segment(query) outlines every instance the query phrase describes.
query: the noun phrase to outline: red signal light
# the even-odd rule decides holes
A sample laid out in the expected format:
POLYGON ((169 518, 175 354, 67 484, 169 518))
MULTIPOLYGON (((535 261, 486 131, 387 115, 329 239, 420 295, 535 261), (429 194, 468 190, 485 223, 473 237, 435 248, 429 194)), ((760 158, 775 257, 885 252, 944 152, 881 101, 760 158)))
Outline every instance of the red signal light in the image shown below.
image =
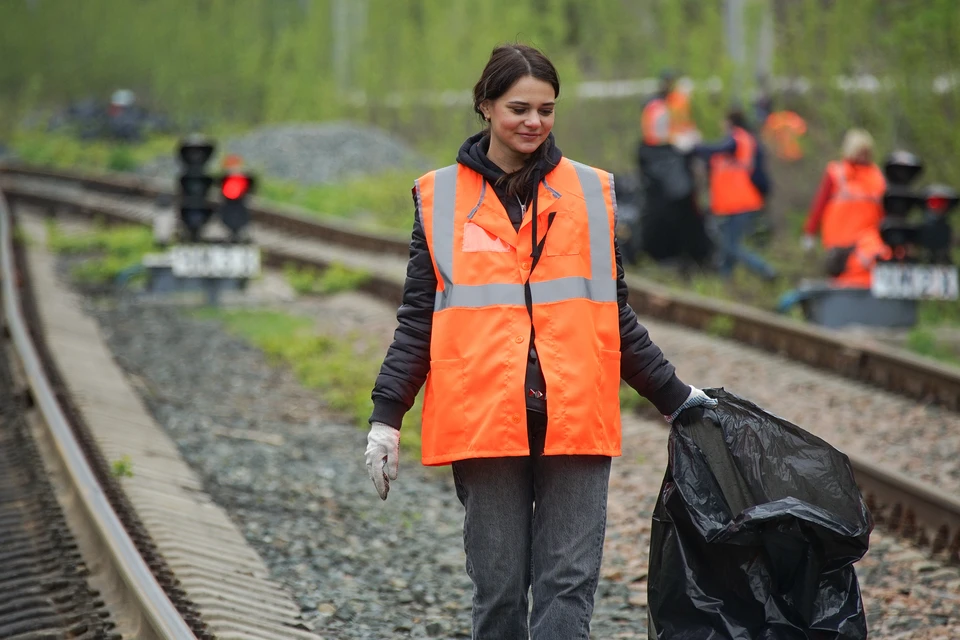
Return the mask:
POLYGON ((230 200, 236 200, 241 198, 248 192, 251 181, 247 176, 240 174, 233 174, 227 176, 223 179, 221 191, 223 196, 230 200))
POLYGON ((926 204, 928 209, 936 213, 941 213, 949 207, 950 203, 950 199, 945 197, 937 196, 932 196, 927 199, 926 204))

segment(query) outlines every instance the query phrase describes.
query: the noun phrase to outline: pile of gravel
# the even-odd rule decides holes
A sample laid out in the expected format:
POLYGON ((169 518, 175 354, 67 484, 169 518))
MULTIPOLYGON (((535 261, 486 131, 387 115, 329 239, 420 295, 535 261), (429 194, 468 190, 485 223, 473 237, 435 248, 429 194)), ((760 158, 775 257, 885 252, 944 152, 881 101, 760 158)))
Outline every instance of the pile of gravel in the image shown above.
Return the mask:
MULTIPOLYGON (((308 185, 335 183, 354 177, 376 174, 386 170, 406 168, 428 170, 427 162, 403 142, 377 128, 345 122, 333 122, 318 124, 290 124, 266 126, 252 131, 240 137, 227 140, 218 150, 213 167, 224 153, 238 154, 243 157, 247 167, 263 175, 308 185)), ((179 170, 176 159, 170 155, 159 157, 138 169, 139 173, 153 177, 174 179, 179 170)))

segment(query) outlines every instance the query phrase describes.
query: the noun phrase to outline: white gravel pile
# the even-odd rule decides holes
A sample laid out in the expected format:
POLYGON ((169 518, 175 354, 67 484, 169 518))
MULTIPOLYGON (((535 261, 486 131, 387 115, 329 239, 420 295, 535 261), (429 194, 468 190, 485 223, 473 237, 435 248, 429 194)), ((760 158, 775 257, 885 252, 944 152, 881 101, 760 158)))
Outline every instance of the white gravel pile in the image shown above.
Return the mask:
MULTIPOLYGON (((377 174, 387 170, 410 168, 428 170, 428 163, 401 140, 375 127, 346 122, 314 123, 271 125, 256 129, 240 137, 229 139, 219 147, 211 167, 218 166, 220 158, 226 153, 241 155, 247 167, 265 176, 311 185, 333 183, 354 177, 377 174)), ((171 154, 157 158, 139 169, 139 173, 153 177, 174 179, 180 169, 175 158, 171 154)))

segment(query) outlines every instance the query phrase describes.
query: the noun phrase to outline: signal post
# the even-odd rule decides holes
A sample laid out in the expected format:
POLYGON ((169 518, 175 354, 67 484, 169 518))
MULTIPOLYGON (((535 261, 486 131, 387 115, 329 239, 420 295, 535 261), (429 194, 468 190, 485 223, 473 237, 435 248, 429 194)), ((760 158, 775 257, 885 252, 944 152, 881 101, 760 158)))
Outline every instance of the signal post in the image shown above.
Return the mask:
POLYGON ((215 151, 215 142, 201 136, 190 136, 180 142, 178 154, 182 169, 178 182, 179 190, 177 200, 178 215, 175 222, 174 242, 165 253, 147 255, 143 262, 148 274, 148 291, 157 294, 192 292, 205 292, 209 304, 217 304, 222 291, 243 291, 249 279, 259 275, 261 267, 259 248, 254 245, 249 234, 250 215, 247 200, 256 183, 256 177, 242 169, 242 160, 237 156, 227 156, 223 163, 224 172, 216 176, 207 171, 207 166, 215 151), (211 200, 210 191, 215 184, 218 188, 218 197, 211 200))

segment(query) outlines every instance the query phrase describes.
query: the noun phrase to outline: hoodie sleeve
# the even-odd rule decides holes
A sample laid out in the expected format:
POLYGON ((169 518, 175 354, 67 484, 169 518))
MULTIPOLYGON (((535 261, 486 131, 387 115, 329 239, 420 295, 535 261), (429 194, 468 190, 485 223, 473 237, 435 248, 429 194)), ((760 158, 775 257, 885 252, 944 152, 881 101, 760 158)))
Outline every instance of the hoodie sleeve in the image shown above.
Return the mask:
POLYGON ((691 389, 676 376, 674 366, 668 361, 658 346, 651 341, 648 331, 639 321, 634 311, 627 302, 628 294, 619 246, 615 239, 615 250, 617 269, 617 294, 619 309, 619 321, 621 341, 621 378, 641 395, 649 399, 663 415, 670 415, 685 401, 691 389))
POLYGON ((430 342, 437 282, 419 213, 416 209, 401 307, 397 314, 399 324, 395 332, 394 339, 386 354, 371 395, 374 407, 369 422, 382 422, 399 430, 403 417, 413 404, 426 379, 430 365, 430 342))

